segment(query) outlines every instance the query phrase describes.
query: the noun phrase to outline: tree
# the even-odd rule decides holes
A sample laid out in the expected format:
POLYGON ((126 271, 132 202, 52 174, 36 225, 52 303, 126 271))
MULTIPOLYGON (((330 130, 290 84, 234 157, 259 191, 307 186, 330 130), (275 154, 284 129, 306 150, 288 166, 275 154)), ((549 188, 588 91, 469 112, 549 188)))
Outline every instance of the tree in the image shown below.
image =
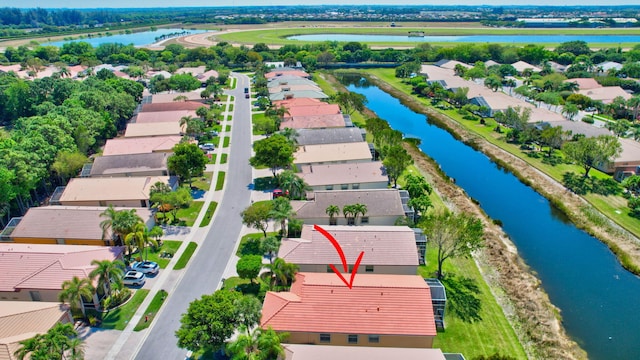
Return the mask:
POLYGON ((268 221, 271 215, 272 202, 257 202, 252 204, 244 210, 243 210, 241 214, 242 218, 242 222, 247 226, 255 228, 262 231, 265 238, 267 235, 266 231, 268 226, 268 221))
POLYGON ((485 77, 484 85, 495 92, 499 90, 502 86, 502 80, 496 75, 491 75, 486 78, 485 77))
POLYGON ((279 197, 271 201, 272 205, 271 209, 269 213, 269 217, 275 220, 280 222, 281 232, 282 236, 285 237, 287 236, 286 220, 290 218, 294 213, 290 201, 287 197, 279 197))
POLYGON ((609 135, 601 135, 597 137, 584 137, 577 140, 565 143, 563 149, 566 156, 584 168, 585 172, 584 177, 587 178, 590 170, 594 167, 600 165, 610 162, 621 153, 622 149, 619 141, 615 136, 609 135))
POLYGON ((239 324, 240 324, 248 329, 253 327, 257 325, 260 321, 262 308, 262 304, 260 300, 254 296, 246 295, 239 298, 234 301, 234 307, 236 311, 236 315, 239 324))
POLYGON ((395 145, 390 147, 386 156, 383 161, 383 164, 385 167, 390 180, 394 182, 394 187, 397 187, 397 181, 399 177, 409 165, 413 164, 413 159, 404 148, 400 145, 395 145))
POLYGON ((186 142, 175 145, 173 149, 173 155, 168 160, 168 169, 179 176, 181 181, 183 182, 187 181, 190 187, 192 182, 192 178, 202 175, 206 167, 207 159, 203 152, 198 147, 196 144, 186 142))
POLYGON ((405 189, 409 194, 410 198, 419 197, 426 194, 430 195, 432 192, 432 188, 430 184, 426 182, 425 178, 423 176, 411 174, 405 175, 405 189))
POLYGON ((137 223, 142 222, 142 220, 136 213, 136 209, 122 210, 116 210, 110 205, 105 211, 100 214, 100 217, 106 217, 107 219, 101 222, 100 225, 103 231, 103 239, 107 231, 111 230, 120 244, 123 241, 126 235, 131 232, 137 223))
POLYGON ((303 179, 291 170, 284 170, 277 176, 280 189, 292 199, 301 199, 306 198, 305 192, 310 189, 309 185, 305 183, 303 179))
POLYGON ((106 296, 111 296, 112 292, 112 283, 121 283, 124 274, 125 264, 120 260, 94 260, 90 263, 96 266, 89 274, 90 279, 93 280, 98 279, 98 287, 102 287, 104 289, 106 296))
POLYGON ((273 261, 273 254, 278 252, 276 251, 278 251, 280 247, 280 243, 281 243, 278 237, 272 236, 267 236, 267 237, 263 239, 260 245, 261 252, 264 253, 268 254, 269 260, 271 264, 273 261))
POLYGON ((200 298, 190 303, 186 313, 182 314, 180 328, 175 332, 178 339, 178 346, 193 351, 199 351, 203 350, 212 352, 217 350, 224 346, 226 340, 232 335, 239 324, 239 320, 237 314, 234 304, 242 295, 239 293, 226 290, 219 290, 210 295, 204 295, 200 298))
POLYGON ((358 215, 362 216, 363 218, 366 214, 368 210, 366 204, 357 203, 352 205, 352 209, 354 217, 354 224, 358 223, 357 222, 358 215))
MULTIPOLYGON (((154 246, 158 246, 157 241, 150 236, 150 232, 145 223, 139 222, 134 228, 134 230, 125 237, 125 243, 128 247, 135 246, 139 251, 141 256, 145 252, 145 248, 149 245, 154 246)), ((144 259, 146 260, 148 254, 148 250, 144 255, 144 259)))
POLYGON ((279 359, 283 357, 285 353, 281 343, 288 337, 289 333, 278 333, 271 328, 265 330, 261 328, 257 328, 252 331, 247 328, 243 328, 244 332, 238 336, 236 340, 228 344, 226 350, 232 360, 266 360, 279 359))
POLYGON ((20 341, 21 347, 14 352, 17 359, 22 360, 26 359, 41 360, 60 360, 64 359, 77 360, 84 359, 84 347, 72 323, 62 323, 58 322, 44 334, 37 334, 33 337, 25 340, 20 341))
POLYGON ((548 155, 550 157, 554 149, 560 149, 564 142, 564 138, 566 133, 561 126, 552 127, 547 125, 540 133, 540 138, 543 144, 547 145, 549 150, 548 155))
POLYGON ((330 205, 326 208, 325 212, 329 217, 330 218, 329 221, 330 225, 336 225, 336 221, 335 216, 339 214, 340 212, 340 208, 336 205, 330 205))
POLYGON ((59 300, 62 302, 68 302, 72 308, 80 309, 83 315, 86 316, 83 299, 92 299, 94 290, 88 278, 79 278, 75 276, 70 280, 63 281, 61 292, 59 294, 59 300))
MULTIPOLYGON (((198 138, 203 133, 205 128, 205 124, 203 120, 199 118, 188 115, 180 118, 180 126, 185 126, 185 134, 193 138, 198 138)), ((202 108, 201 106, 198 110, 202 108)))
POLYGON ((240 278, 245 279, 249 279, 252 284, 254 283, 254 279, 258 276, 262 267, 262 256, 258 255, 243 255, 238 261, 236 265, 236 270, 240 278))
POLYGON ((437 248, 437 257, 438 265, 437 276, 440 280, 443 276, 442 267, 444 262, 449 258, 463 256, 469 256, 473 251, 483 246, 483 225, 481 221, 471 215, 464 213, 453 213, 448 211, 444 211, 433 215, 420 224, 431 244, 437 248))
POLYGON ((347 224, 351 224, 355 225, 355 212, 354 205, 350 204, 346 204, 348 205, 344 205, 342 211, 345 218, 347 222, 347 224))
POLYGON ((433 205, 431 200, 429 196, 425 194, 415 197, 411 197, 407 204, 414 209, 413 219, 414 223, 417 222, 418 214, 422 215, 433 205))
POLYGON ((254 144, 255 156, 250 159, 250 164, 253 166, 266 166, 270 168, 275 179, 277 169, 289 166, 293 160, 293 154, 295 150, 294 145, 290 142, 282 134, 276 134, 268 138, 257 141, 254 144))
POLYGON ((361 94, 353 92, 337 92, 336 94, 332 95, 331 99, 340 105, 344 112, 349 115, 353 114, 356 111, 362 111, 367 103, 367 100, 365 96, 361 94))
POLYGON ((632 176, 625 178, 622 182, 622 186, 626 189, 633 194, 638 194, 640 191, 640 176, 636 175, 632 175, 632 176))
POLYGON ((563 107, 562 112, 563 116, 564 114, 568 120, 573 120, 574 117, 578 114, 579 110, 578 106, 577 105, 570 102, 567 102, 563 107))
POLYGON ((61 178, 65 180, 78 174, 78 172, 84 165, 88 160, 87 156, 79 152, 62 151, 57 154, 55 162, 52 164, 52 168, 61 178))
POLYGON ((261 277, 269 282, 270 289, 272 289, 276 286, 287 286, 291 284, 295 276, 298 271, 298 266, 292 263, 288 263, 281 258, 276 258, 273 262, 264 266, 268 270, 262 274, 261 277))

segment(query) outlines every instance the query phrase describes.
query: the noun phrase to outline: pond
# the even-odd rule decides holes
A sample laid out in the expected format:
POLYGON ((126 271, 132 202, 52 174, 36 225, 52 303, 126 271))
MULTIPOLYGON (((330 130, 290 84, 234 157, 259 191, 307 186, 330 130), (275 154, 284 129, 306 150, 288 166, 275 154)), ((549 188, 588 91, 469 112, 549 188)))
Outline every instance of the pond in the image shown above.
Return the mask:
POLYGON ((417 43, 428 42, 448 42, 471 43, 511 43, 518 44, 541 43, 561 43, 571 41, 581 40, 590 43, 625 43, 640 42, 640 35, 475 35, 453 36, 433 36, 415 37, 396 35, 370 35, 348 34, 310 34, 306 35, 299 35, 287 37, 286 39, 304 41, 329 41, 352 42, 382 42, 386 43, 399 42, 413 42, 417 43))
MULTIPOLYGON (((49 45, 61 47, 64 43, 84 41, 95 47, 105 43, 118 43, 127 45, 132 44, 135 46, 142 46, 152 44, 156 42, 162 37, 176 37, 174 35, 180 34, 180 36, 195 34, 206 32, 206 30, 165 29, 159 29, 157 30, 132 33, 128 34, 114 33, 113 35, 97 36, 86 38, 70 40, 57 41, 44 44, 42 45, 49 45)), ((106 29, 103 33, 109 32, 106 29)))
POLYGON ((512 174, 492 162, 487 156, 460 142, 446 131, 430 123, 425 115, 416 113, 401 104, 399 100, 358 77, 342 78, 349 90, 367 96, 368 107, 380 117, 388 121, 391 127, 402 132, 408 137, 417 137, 421 139, 420 149, 434 159, 448 176, 455 178, 456 184, 464 189, 472 198, 477 199, 484 210, 491 218, 501 220, 505 231, 517 247, 520 255, 537 275, 553 304, 560 308, 564 325, 569 335, 587 351, 590 359, 640 359, 640 312, 637 307, 640 296, 640 279, 622 268, 615 257, 603 243, 574 226, 565 216, 534 190, 521 182, 512 174))

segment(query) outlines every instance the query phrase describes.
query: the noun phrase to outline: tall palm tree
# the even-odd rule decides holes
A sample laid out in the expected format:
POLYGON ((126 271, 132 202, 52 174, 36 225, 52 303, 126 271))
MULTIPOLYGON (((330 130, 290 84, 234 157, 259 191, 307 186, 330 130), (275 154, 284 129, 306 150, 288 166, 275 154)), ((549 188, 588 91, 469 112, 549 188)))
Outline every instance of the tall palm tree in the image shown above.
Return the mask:
POLYGON ((283 237, 287 237, 286 220, 294 214, 290 201, 287 197, 278 197, 272 201, 272 208, 269 213, 270 218, 280 222, 281 232, 283 237))
POLYGON ((273 262, 264 266, 268 270, 261 275, 263 279, 267 279, 269 282, 270 289, 272 289, 277 285, 284 286, 288 286, 290 285, 299 269, 297 265, 292 263, 288 263, 281 258, 276 258, 273 262))
POLYGON ((299 199, 303 198, 306 191, 311 189, 307 183, 299 176, 290 170, 285 170, 278 175, 278 183, 280 188, 286 193, 288 193, 290 198, 295 199, 299 199))
POLYGON ((357 223, 357 219, 358 215, 361 215, 363 217, 365 216, 368 210, 366 205, 364 204, 357 203, 353 205, 354 223, 355 224, 357 223))
POLYGON ((258 338, 258 349, 260 350, 261 358, 266 360, 267 359, 279 359, 284 357, 284 349, 280 343, 285 340, 289 337, 289 333, 278 333, 270 327, 266 330, 262 329, 259 337, 258 338))
POLYGON ((241 332, 235 340, 227 344, 226 349, 227 355, 229 355, 232 360, 258 360, 262 358, 259 351, 258 344, 258 340, 261 333, 261 329, 257 328, 252 331, 243 325, 241 328, 241 332))
POLYGON ((330 218, 329 221, 330 225, 335 225, 336 223, 336 221, 335 216, 339 214, 340 212, 340 208, 336 205, 330 205, 326 208, 325 212, 329 217, 330 218))
POLYGON ((21 347, 14 352, 17 359, 22 360, 29 358, 35 360, 43 359, 50 360, 59 360, 63 359, 80 360, 84 358, 84 348, 81 340, 71 323, 56 323, 46 334, 38 334, 31 338, 20 341, 21 347))
POLYGON ((93 280, 98 279, 98 286, 103 288, 107 296, 111 296, 112 290, 112 282, 121 282, 124 273, 125 265, 121 260, 101 260, 103 261, 94 260, 90 263, 96 266, 96 268, 90 272, 89 277, 93 280))
POLYGON ((86 314, 84 306, 83 298, 91 298, 93 295, 94 289, 89 279, 85 278, 81 279, 75 276, 70 280, 63 281, 62 290, 59 294, 59 300, 64 303, 65 302, 69 303, 72 307, 79 306, 84 318, 86 314))
MULTIPOLYGON (((133 231, 126 235, 125 240, 126 246, 127 244, 129 256, 131 253, 131 249, 133 246, 137 247, 140 251, 141 257, 147 245, 157 246, 157 241, 150 237, 148 227, 142 222, 138 222, 134 227, 133 231)), ((145 261, 148 254, 145 254, 145 261)))
POLYGON ((354 205, 344 205, 342 211, 344 216, 347 221, 347 224, 349 224, 349 219, 352 218, 353 218, 353 224, 355 224, 355 212, 354 205))
POLYGON ((134 226, 143 220, 136 214, 136 209, 122 210, 116 210, 110 205, 104 212, 100 214, 100 217, 106 217, 107 219, 101 222, 100 225, 103 231, 103 240, 106 233, 110 230, 115 236, 117 241, 121 243, 129 232, 133 231, 134 226))

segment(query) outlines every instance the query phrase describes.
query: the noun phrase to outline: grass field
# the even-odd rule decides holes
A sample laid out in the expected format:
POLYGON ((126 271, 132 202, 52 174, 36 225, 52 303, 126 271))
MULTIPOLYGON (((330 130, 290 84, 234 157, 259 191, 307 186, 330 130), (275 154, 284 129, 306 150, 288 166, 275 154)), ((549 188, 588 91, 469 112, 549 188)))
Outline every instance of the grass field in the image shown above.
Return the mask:
POLYGON ((214 214, 218 204, 218 203, 214 201, 210 202, 209 206, 205 215, 199 226, 202 227, 208 226, 214 214))
POLYGON ((221 155, 221 162, 219 163, 223 164, 226 164, 228 159, 228 154, 224 153, 222 154, 221 155))
POLYGON ((140 305, 144 300, 144 299, 149 292, 147 289, 138 289, 129 301, 124 305, 114 310, 110 311, 105 315, 103 316, 102 321, 101 328, 106 329, 124 330, 140 305))
POLYGON ((162 243, 162 247, 156 251, 149 250, 148 255, 148 260, 153 261, 157 263, 161 269, 165 269, 172 258, 161 258, 160 256, 163 252, 167 252, 173 254, 177 251, 180 246, 182 242, 175 240, 164 240, 162 243))
POLYGON ((195 251, 198 245, 194 242, 190 242, 184 252, 180 258, 176 263, 174 267, 174 270, 180 270, 185 268, 188 262, 195 251))
MULTIPOLYGON (((192 187, 194 187, 204 191, 208 191, 210 187, 213 172, 204 172, 202 177, 193 178, 192 181, 192 187)), ((215 163, 215 159, 214 159, 212 163, 215 163)))
MULTIPOLYGON (((202 201, 193 201, 188 208, 180 209, 178 210, 177 215, 178 219, 183 223, 179 226, 193 226, 194 223, 202 207, 203 203, 202 201)), ((172 224, 174 220, 170 211, 165 213, 158 213, 158 219, 162 219, 166 216, 172 224)))
POLYGON ((224 185, 225 176, 225 172, 218 172, 218 175, 215 190, 217 191, 222 189, 224 185))
POLYGON ((167 296, 167 292, 164 290, 160 290, 156 294, 147 308, 145 312, 145 316, 141 318, 136 326, 135 325, 134 331, 140 331, 149 327, 155 316, 159 310, 167 296))

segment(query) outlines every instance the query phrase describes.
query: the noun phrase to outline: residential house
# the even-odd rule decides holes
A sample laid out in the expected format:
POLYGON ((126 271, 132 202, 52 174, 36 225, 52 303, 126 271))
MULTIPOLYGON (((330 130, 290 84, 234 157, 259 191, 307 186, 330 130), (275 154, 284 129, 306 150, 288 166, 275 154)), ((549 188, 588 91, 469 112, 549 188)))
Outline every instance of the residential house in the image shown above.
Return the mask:
POLYGON ((464 68, 469 69, 473 67, 474 66, 459 61, 453 60, 443 59, 439 61, 434 63, 435 64, 433 65, 441 68, 453 70, 456 66, 457 65, 463 66, 464 68))
POLYGON ((578 86, 578 90, 588 90, 602 87, 595 79, 591 78, 571 78, 573 79, 568 79, 563 82, 572 82, 577 84, 578 86))
POLYGON ((260 324, 262 328, 272 327, 275 331, 289 333, 288 342, 294 344, 313 344, 337 346, 361 346, 411 348, 431 348, 436 331, 429 287, 421 276, 413 275, 359 274, 353 278, 352 288, 347 287, 335 273, 307 273, 299 272, 289 292, 268 292, 265 297, 260 324))
POLYGON ((608 73, 611 70, 619 71, 623 69, 623 64, 617 62, 611 61, 606 61, 596 65, 596 68, 600 71, 604 73, 608 73))
POLYGON ((361 142, 366 140, 366 133, 363 129, 355 127, 351 127, 347 128, 335 128, 313 129, 297 129, 295 138, 296 142, 299 146, 307 145, 328 144, 332 144, 354 142, 361 142))
POLYGON ((638 168, 640 165, 640 143, 632 139, 623 138, 619 138, 622 149, 621 153, 612 163, 601 164, 596 167, 600 170, 610 174, 614 174, 614 178, 621 180, 631 175, 640 175, 640 172, 638 168))
POLYGON ((339 105, 335 104, 327 104, 321 102, 321 103, 313 105, 297 106, 299 105, 291 106, 284 105, 287 109, 287 113, 284 115, 285 121, 287 117, 303 116, 331 115, 342 114, 339 105))
POLYGON ((501 64, 497 62, 492 60, 489 60, 484 62, 485 67, 488 68, 492 66, 500 66, 501 64))
POLYGON ((187 101, 195 101, 202 100, 200 93, 201 89, 193 91, 187 92, 173 92, 169 93, 153 94, 151 97, 151 103, 165 103, 176 102, 175 99, 181 97, 185 97, 187 101))
POLYGON ((196 101, 171 101, 173 102, 147 103, 141 105, 141 109, 140 113, 151 112, 174 111, 186 110, 190 110, 194 111, 201 107, 206 106, 204 103, 196 101))
POLYGON ((102 152, 103 156, 121 155, 128 154, 140 154, 158 152, 172 153, 175 146, 181 142, 182 137, 177 135, 171 136, 140 137, 136 138, 116 138, 108 140, 106 142, 102 152))
POLYGON ((169 176, 167 165, 168 158, 171 154, 164 152, 156 153, 117 155, 96 157, 91 167, 89 177, 118 177, 141 176, 169 176))
POLYGON ((290 68, 279 68, 265 74, 265 78, 270 79, 279 78, 284 76, 293 77, 293 76, 298 77, 310 79, 312 76, 304 71, 290 68))
POLYGON ((147 112, 143 112, 139 113, 133 118, 131 122, 136 124, 151 123, 157 123, 168 122, 179 123, 183 117, 188 117, 199 118, 194 110, 178 110, 174 111, 167 111, 147 112))
POLYGON ((161 136, 184 135, 186 128, 186 124, 180 125, 179 119, 173 122, 144 123, 128 123, 124 136, 125 138, 161 136))
POLYGON ((273 82, 269 83, 268 90, 270 94, 282 92, 287 92, 306 91, 304 90, 311 91, 322 92, 321 88, 311 81, 304 79, 300 80, 305 80, 309 82, 309 83, 290 84, 289 82, 273 82))
POLYGON ((269 98, 272 101, 282 100, 286 99, 297 98, 307 98, 322 99, 326 99, 329 97, 321 91, 311 90, 291 90, 283 91, 285 90, 277 92, 270 93, 269 98))
MULTIPOLYGON (((330 218, 325 211, 330 205, 334 205, 338 207, 342 210, 345 205, 362 204, 367 207, 367 212, 362 216, 358 216, 358 224, 377 225, 394 225, 398 218, 405 216, 406 214, 398 189, 373 189, 369 190, 355 190, 343 191, 339 190, 325 191, 317 191, 313 193, 313 199, 304 201, 292 201, 291 204, 296 214, 296 218, 301 220, 306 224, 330 225, 330 218)), ((336 217, 336 225, 351 225, 357 221, 352 217, 344 217, 342 213, 336 217)))
POLYGON ((61 304, 58 302, 4 301, 0 303, 0 359, 7 360, 16 360, 15 352, 23 347, 20 342, 31 338, 37 334, 43 334, 47 332, 58 323, 73 323, 73 319, 67 305, 61 304))
POLYGON ((353 360, 357 359, 378 360, 400 359, 405 360, 445 360, 447 359, 440 349, 420 348, 375 347, 365 346, 331 346, 300 344, 283 344, 285 355, 284 360, 324 360, 328 359, 337 360, 353 360))
POLYGON ((286 108, 290 108, 300 106, 307 106, 324 105, 328 104, 320 100, 311 98, 290 98, 292 99, 281 100, 273 102, 274 107, 278 108, 283 106, 286 108))
POLYGON ((294 154, 294 159, 293 163, 298 166, 309 165, 314 165, 348 163, 365 162, 373 160, 369 144, 365 142, 353 142, 351 143, 329 144, 306 145, 300 146, 294 154))
POLYGON ((294 86, 299 85, 308 85, 315 86, 316 90, 320 90, 320 89, 315 82, 305 78, 296 77, 292 77, 288 78, 279 77, 268 81, 267 85, 269 89, 283 86, 288 85, 294 86))
MULTIPOLYGON (((42 244, 89 245, 100 246, 114 245, 114 235, 110 229, 103 230, 101 225, 107 218, 100 215, 108 209, 104 207, 76 206, 46 206, 42 207, 32 207, 21 218, 9 236, 9 240, 15 243, 42 244)), ((135 208, 136 212, 149 229, 155 224, 153 213, 147 208, 135 208)), ((131 209, 117 207, 116 210, 131 209)))
POLYGON ((528 69, 532 71, 534 73, 540 72, 542 69, 534 65, 528 63, 524 61, 518 61, 512 64, 511 64, 516 70, 519 74, 523 73, 528 69))
POLYGON ((165 176, 148 176, 144 177, 124 177, 102 178, 74 178, 69 181, 59 199, 59 205, 80 206, 104 206, 141 207, 145 208, 151 205, 149 199, 151 187, 157 182, 169 184, 173 189, 177 185, 175 179, 165 176))
MULTIPOLYGON (((354 265, 360 254, 364 253, 358 269, 358 274, 382 274, 415 275, 419 264, 418 252, 414 232, 411 228, 404 226, 350 226, 339 225, 323 227, 340 245, 344 253, 349 269, 353 269, 354 265)), ((283 259, 288 263, 293 263, 299 266, 299 272, 307 272, 332 273, 331 264, 342 270, 341 259, 331 242, 320 232, 314 229, 314 225, 304 225, 300 238, 283 238, 278 253, 278 257, 283 259)))
POLYGON ((608 86, 606 87, 602 87, 583 90, 579 90, 578 93, 586 96, 590 98, 595 101, 600 101, 605 104, 611 103, 617 97, 621 97, 625 100, 629 100, 632 96, 619 86, 608 86))
POLYGON ((301 116, 285 117, 280 124, 280 131, 287 128, 296 129, 314 129, 318 128, 322 129, 327 128, 342 128, 346 126, 345 116, 341 114, 336 114, 332 115, 315 115, 301 116))
MULTIPOLYGON (((90 273, 96 266, 91 264, 92 261, 113 260, 122 259, 125 247, 84 246, 80 245, 48 245, 26 244, 0 244, 0 255, 3 259, 0 263, 0 300, 19 301, 32 301, 57 302, 64 281, 71 280, 74 276, 80 278, 88 278, 90 273)), ((99 298, 95 295, 91 302, 95 308, 99 306, 99 298)))
POLYGON ((301 173, 297 174, 311 187, 312 191, 330 190, 387 189, 389 180, 386 170, 380 161, 367 162, 340 164, 318 165, 308 165, 300 167, 301 173))

